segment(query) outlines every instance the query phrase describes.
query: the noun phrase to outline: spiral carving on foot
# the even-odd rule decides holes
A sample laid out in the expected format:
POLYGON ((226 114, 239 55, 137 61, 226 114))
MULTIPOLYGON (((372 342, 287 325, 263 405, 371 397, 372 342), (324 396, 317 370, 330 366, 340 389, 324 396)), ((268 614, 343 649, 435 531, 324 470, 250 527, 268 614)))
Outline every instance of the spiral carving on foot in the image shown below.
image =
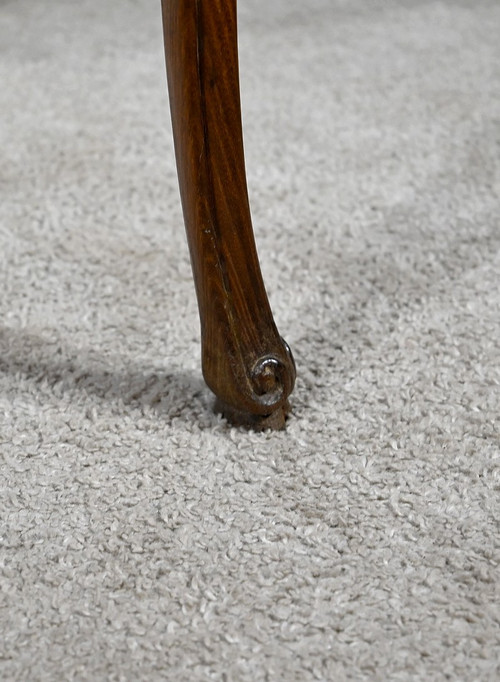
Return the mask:
POLYGON ((284 340, 282 340, 285 347, 286 357, 286 363, 272 354, 261 358, 256 362, 251 375, 251 379, 257 402, 266 407, 272 409, 289 396, 293 388, 295 380, 295 364, 290 349, 284 340))

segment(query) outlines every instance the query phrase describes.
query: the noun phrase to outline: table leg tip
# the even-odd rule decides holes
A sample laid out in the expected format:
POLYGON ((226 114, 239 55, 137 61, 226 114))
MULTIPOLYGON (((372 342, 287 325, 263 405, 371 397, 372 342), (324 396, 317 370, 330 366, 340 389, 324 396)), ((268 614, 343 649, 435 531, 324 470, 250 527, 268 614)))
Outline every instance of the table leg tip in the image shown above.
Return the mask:
POLYGON ((270 414, 266 415, 251 414, 237 410, 229 406, 219 399, 215 399, 214 410, 217 414, 221 414, 231 425, 256 431, 275 430, 284 430, 287 419, 290 413, 290 403, 286 401, 270 414))

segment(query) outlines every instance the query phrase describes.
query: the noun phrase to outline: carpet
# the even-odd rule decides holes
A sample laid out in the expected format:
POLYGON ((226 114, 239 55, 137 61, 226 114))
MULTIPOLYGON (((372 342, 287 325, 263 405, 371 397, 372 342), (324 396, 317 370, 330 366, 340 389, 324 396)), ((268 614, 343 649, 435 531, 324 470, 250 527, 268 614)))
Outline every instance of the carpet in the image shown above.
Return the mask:
POLYGON ((279 433, 242 431, 212 412, 212 396, 201 379, 198 318, 177 185, 167 98, 159 3, 140 0, 101 3, 96 0, 1 0, 0 231, 0 677, 6 681, 98 680, 255 681, 429 680, 492 681, 500 677, 500 428, 500 6, 496 0, 378 0, 240 1, 239 32, 243 115, 250 200, 263 273, 279 329, 294 351, 299 374, 287 430, 279 433))

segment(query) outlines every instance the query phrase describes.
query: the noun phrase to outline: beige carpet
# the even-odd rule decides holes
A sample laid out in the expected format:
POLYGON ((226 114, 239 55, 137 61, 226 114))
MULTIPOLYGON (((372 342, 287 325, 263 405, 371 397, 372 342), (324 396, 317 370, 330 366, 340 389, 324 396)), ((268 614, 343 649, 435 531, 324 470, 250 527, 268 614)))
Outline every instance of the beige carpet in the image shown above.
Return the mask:
POLYGON ((248 175, 255 227, 265 278, 278 325, 295 352, 299 375, 287 432, 256 434, 232 428, 211 412, 212 399, 200 376, 198 319, 174 167, 158 0, 0 0, 0 259, 0 679, 26 682, 67 680, 273 682, 442 680, 480 682, 500 680, 500 433, 500 5, 497 0, 307 0, 240 0, 241 73, 248 175))

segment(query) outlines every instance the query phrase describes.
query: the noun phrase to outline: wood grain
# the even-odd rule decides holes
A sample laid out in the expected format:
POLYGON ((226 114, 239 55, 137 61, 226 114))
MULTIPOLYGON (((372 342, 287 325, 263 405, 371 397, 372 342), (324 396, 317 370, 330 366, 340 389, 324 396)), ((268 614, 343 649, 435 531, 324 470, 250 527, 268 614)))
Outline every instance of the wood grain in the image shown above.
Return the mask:
POLYGON ((254 426, 282 427, 295 377, 295 366, 290 350, 277 331, 263 282, 253 234, 246 182, 239 89, 236 0, 162 0, 165 47, 169 93, 180 191, 200 314, 202 341, 202 364, 205 381, 218 398, 218 405, 234 420, 254 426))

